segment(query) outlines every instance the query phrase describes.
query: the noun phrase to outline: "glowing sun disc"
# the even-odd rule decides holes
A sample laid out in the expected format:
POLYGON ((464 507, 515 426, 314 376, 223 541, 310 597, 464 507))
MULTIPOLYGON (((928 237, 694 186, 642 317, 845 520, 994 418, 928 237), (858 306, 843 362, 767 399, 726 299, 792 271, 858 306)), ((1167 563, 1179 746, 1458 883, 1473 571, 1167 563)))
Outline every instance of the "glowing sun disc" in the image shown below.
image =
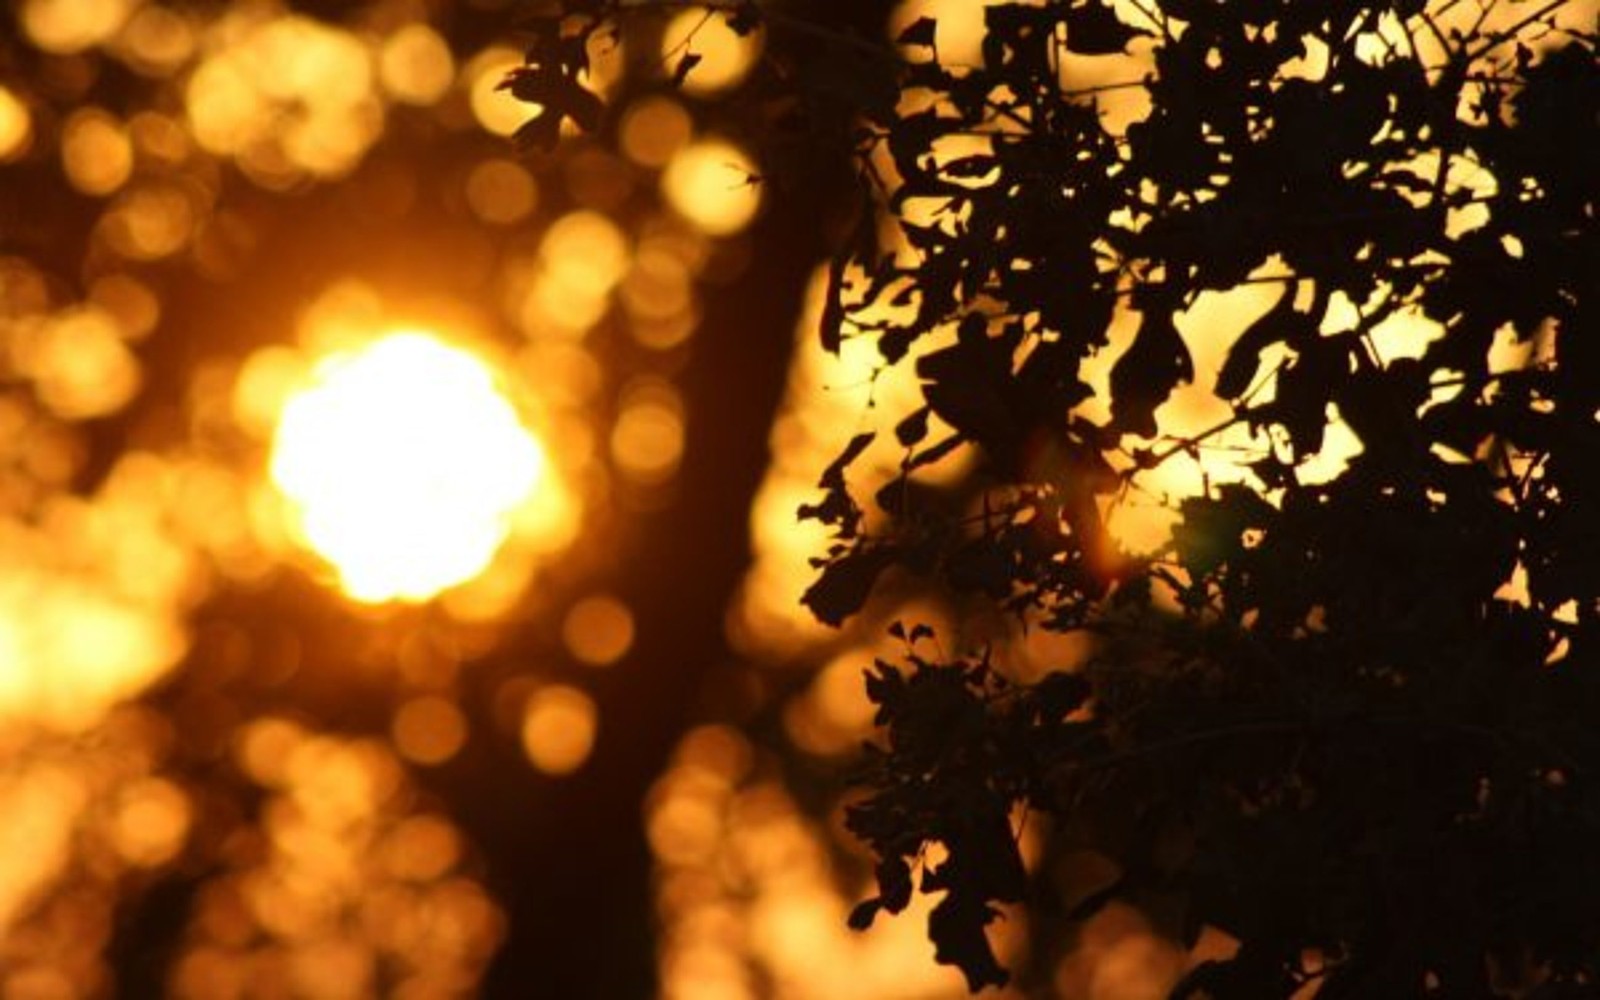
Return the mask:
POLYGON ((297 535, 337 570, 342 590, 362 602, 421 601, 482 574, 509 533, 511 515, 531 497, 545 471, 545 454, 481 359, 425 333, 400 330, 353 351, 332 355, 316 366, 310 384, 286 400, 275 435, 269 474, 294 507, 297 535))

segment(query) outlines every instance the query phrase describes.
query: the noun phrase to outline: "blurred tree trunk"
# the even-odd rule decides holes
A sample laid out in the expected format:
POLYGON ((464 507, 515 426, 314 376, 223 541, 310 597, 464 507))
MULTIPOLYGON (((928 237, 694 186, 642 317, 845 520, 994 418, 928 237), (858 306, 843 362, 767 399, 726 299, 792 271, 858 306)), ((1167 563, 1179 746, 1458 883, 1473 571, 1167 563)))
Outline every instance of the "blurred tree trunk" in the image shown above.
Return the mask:
MULTIPOLYGON (((643 829, 643 800, 680 736, 697 721, 733 656, 724 634, 725 611, 750 561, 748 512, 767 463, 769 430, 783 390, 805 289, 813 271, 832 251, 856 198, 846 140, 851 107, 814 106, 808 132, 816 141, 782 148, 783 168, 767 182, 765 211, 745 236, 750 261, 733 282, 703 288, 704 319, 695 336, 692 360, 677 381, 687 401, 687 439, 674 502, 644 517, 630 561, 614 585, 636 614, 637 637, 634 655, 600 684, 600 737, 594 755, 578 778, 552 786, 529 779, 520 761, 473 771, 482 788, 462 789, 451 806, 490 859, 489 884, 508 911, 508 936, 484 984, 489 997, 642 998, 656 993, 655 938, 650 856, 643 829), (507 772, 519 773, 521 789, 506 789, 507 772)), ((890 4, 877 0, 842 11, 827 9, 828 28, 879 39, 890 4)), ((816 57, 816 39, 795 38, 794 58, 803 63, 816 57)), ((810 3, 786 5, 794 16, 806 16, 810 3)))

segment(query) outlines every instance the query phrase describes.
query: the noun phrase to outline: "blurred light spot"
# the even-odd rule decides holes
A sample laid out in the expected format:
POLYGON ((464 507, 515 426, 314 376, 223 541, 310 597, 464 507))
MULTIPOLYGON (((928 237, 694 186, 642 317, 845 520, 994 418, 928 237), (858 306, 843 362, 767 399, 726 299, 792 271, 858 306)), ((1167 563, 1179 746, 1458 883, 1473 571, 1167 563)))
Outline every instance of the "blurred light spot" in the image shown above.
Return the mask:
MULTIPOLYGON (((204 593, 204 577, 195 555, 175 537, 165 522, 165 470, 158 458, 127 450, 102 475, 93 496, 54 495, 35 508, 29 523, 0 520, 0 545, 8 554, 0 577, 0 717, 25 719, 53 729, 80 731, 98 723, 117 702, 134 695, 172 666, 186 650, 180 614, 204 593)), ((47 422, 30 430, 22 459, 34 473, 55 476, 70 472, 78 462, 69 440, 51 432, 47 422)))
POLYGON ((182 190, 170 185, 153 185, 132 190, 119 197, 101 222, 102 232, 114 251, 131 260, 151 261, 170 256, 185 246, 193 235, 196 223, 195 208, 182 190))
POLYGON ((359 601, 424 600, 482 573, 507 536, 512 513, 529 499, 545 471, 544 451, 495 383, 494 375, 477 357, 423 333, 402 330, 355 351, 337 353, 316 365, 311 385, 287 400, 275 437, 271 475, 296 508, 299 532, 306 544, 334 565, 346 594, 359 601))
POLYGON ((853 651, 832 661, 814 678, 803 697, 791 700, 785 707, 784 720, 786 731, 803 750, 821 756, 854 752, 871 733, 875 708, 866 695, 862 665, 858 653, 853 651))
POLYGON ((24 31, 39 48, 56 54, 67 54, 79 52, 106 41, 114 35, 127 18, 133 5, 132 0, 23 0, 20 19, 24 31))
POLYGON ((155 293, 145 284, 132 276, 124 274, 109 274, 96 279, 89 289, 90 300, 113 317, 124 339, 132 341, 141 340, 153 330, 160 318, 160 302, 155 293))
POLYGON ((192 57, 197 45, 197 34, 189 18, 172 9, 152 3, 139 8, 127 22, 118 38, 118 51, 135 70, 149 76, 167 76, 175 72, 192 57))
POLYGON ((680 314, 661 318, 633 317, 628 330, 636 342, 645 347, 655 350, 666 351, 683 344, 689 340, 698 325, 698 311, 687 311, 680 314))
POLYGON ((296 951, 289 964, 289 980, 294 995, 342 1000, 352 1000, 373 995, 375 972, 372 953, 364 942, 335 936, 311 942, 296 951))
POLYGON ((115 846, 119 854, 131 864, 140 867, 151 867, 164 863, 174 857, 182 845, 190 827, 190 807, 186 796, 176 785, 162 779, 148 778, 125 789, 118 805, 112 830, 115 846))
POLYGON ((593 666, 606 666, 614 663, 626 655, 633 643, 635 631, 633 617, 627 605, 615 598, 607 595, 593 595, 577 602, 569 610, 562 623, 562 638, 568 649, 576 659, 593 666))
POLYGON ((376 73, 366 43, 348 31, 298 14, 265 18, 238 11, 228 17, 186 85, 185 104, 194 136, 201 146, 214 154, 232 156, 252 180, 271 189, 288 188, 308 174, 339 177, 353 168, 382 131, 383 109, 376 91, 376 73))
POLYGON ((454 75, 454 63, 450 50, 439 34, 426 24, 412 23, 401 27, 385 40, 379 56, 379 78, 384 87, 396 101, 417 105, 430 105, 438 101, 448 89, 454 75))
POLYGON ((241 368, 235 383, 232 404, 233 417, 243 429, 265 438, 276 425, 285 404, 306 377, 306 363, 299 353, 285 346, 275 345, 259 349, 248 357, 241 368))
POLYGON ((137 394, 141 381, 139 364, 123 343, 114 319, 102 309, 90 307, 64 312, 45 325, 19 359, 19 367, 33 378, 41 401, 60 417, 76 420, 105 416, 123 408, 137 394))
POLYGON ((631 318, 630 333, 645 346, 663 351, 682 343, 694 330, 692 283, 689 269, 680 257, 659 247, 646 246, 641 248, 620 287, 620 294, 631 318))
POLYGON ((742 81, 753 67, 761 49, 761 34, 759 30, 742 36, 729 27, 726 17, 707 16, 707 11, 693 8, 682 11, 669 22, 662 36, 661 48, 663 63, 671 72, 688 53, 700 58, 682 82, 682 89, 687 93, 698 96, 709 96, 728 90, 742 81))
MULTIPOLYGON (((661 796, 661 801, 647 812, 646 835, 653 853, 664 863, 680 865, 707 861, 715 851, 720 837, 722 820, 718 801, 707 795, 667 794, 661 796)), ((671 788, 670 784, 664 783, 657 788, 658 792, 671 788)))
POLYGON ((679 102, 664 96, 650 96, 633 103, 623 115, 619 136, 620 146, 625 155, 641 166, 656 168, 664 167, 677 152, 689 142, 693 127, 691 117, 679 102))
POLYGON ((472 59, 463 73, 468 81, 470 105, 477 120, 485 129, 497 135, 510 136, 524 123, 534 116, 537 106, 519 101, 506 90, 498 89, 511 70, 523 64, 522 53, 508 46, 496 45, 485 49, 472 59))
POLYGON ((32 116, 27 106, 9 89, 0 85, 0 162, 14 160, 26 153, 31 143, 32 133, 32 116))
POLYGON ((549 227, 540 246, 537 265, 528 281, 517 311, 521 327, 532 337, 550 335, 572 338, 584 335, 605 316, 610 304, 610 293, 627 269, 629 261, 629 244, 615 224, 598 213, 585 210, 565 214, 549 227))
POLYGON ((70 182, 82 193, 95 196, 112 194, 127 181, 133 167, 133 149, 127 130, 116 118, 101 109, 90 107, 75 111, 65 122, 61 143, 61 154, 65 171, 70 182))
MULTIPOLYGON (((453 617, 464 622, 488 622, 504 618, 514 612, 523 599, 535 569, 537 561, 528 550, 515 546, 518 536, 514 527, 511 542, 481 573, 443 594, 441 599, 444 610, 453 617)), ((543 509, 549 495, 533 499, 523 510, 543 509)), ((514 526, 523 519, 513 517, 514 526)))
POLYGON ((480 886, 456 872, 462 853, 462 836, 441 816, 411 812, 418 798, 400 763, 380 743, 306 733, 289 752, 284 781, 262 802, 260 826, 246 822, 229 832, 222 858, 228 869, 209 878, 198 893, 173 974, 173 994, 194 1000, 233 1000, 261 995, 264 984, 276 995, 335 1000, 378 996, 407 998, 476 996, 477 980, 503 933, 503 918, 480 886))
POLYGON ((547 272, 562 288, 584 296, 596 297, 606 295, 622 277, 629 263, 629 250, 626 239, 615 223, 595 212, 580 211, 566 214, 551 225, 543 240, 541 255, 547 272))
MULTIPOLYGON (((545 340, 532 342, 520 352, 516 362, 518 370, 529 382, 542 383, 542 394, 545 398, 577 406, 588 403, 600 390, 604 377, 599 363, 583 345, 561 341, 545 340)), ((553 443, 563 455, 569 455, 587 450, 571 439, 553 443)))
POLYGON ((754 164, 742 150, 723 140, 707 139, 686 146, 673 156, 662 177, 663 191, 673 208, 707 234, 717 236, 731 235, 743 228, 751 221, 760 205, 761 196, 754 164))
POLYGON ((630 477, 644 484, 659 484, 675 475, 683 451, 685 430, 681 400, 675 390, 663 383, 650 382, 632 389, 626 394, 610 438, 611 454, 620 469, 630 477))
POLYGON ((703 725, 692 730, 683 737, 674 754, 677 765, 713 775, 722 782, 730 786, 742 780, 753 763, 754 751, 745 735, 730 725, 703 725))
POLYGON ((393 877, 415 882, 431 881, 445 875, 458 861, 462 850, 461 837, 451 825, 438 816, 418 815, 398 823, 385 840, 380 855, 386 868, 393 877))
POLYGON ((1187 957, 1182 948, 1164 940, 1153 931, 1145 918, 1126 904, 1114 902, 1083 923, 1077 948, 1066 955, 1056 969, 1054 981, 1059 996, 1085 996, 1090 1000, 1139 1000, 1146 997, 1167 996, 1183 973, 1187 957))
POLYGON ((238 761, 245 773, 255 782, 264 787, 273 788, 282 786, 288 781, 288 762, 305 737, 304 731, 298 724, 282 718, 268 717, 252 722, 239 733, 235 746, 238 761))
POLYGON ((181 122, 169 116, 150 111, 140 111, 133 116, 129 123, 129 131, 133 142, 141 156, 168 165, 177 165, 183 162, 193 150, 194 142, 181 122))
POLYGON ((244 58, 227 49, 204 60, 191 75, 186 90, 186 107, 192 133, 201 146, 214 154, 229 155, 242 151, 252 140, 266 112, 267 102, 255 85, 244 58))
POLYGON ((403 757, 418 764, 437 765, 455 756, 464 744, 467 736, 467 723, 464 715, 454 703, 442 697, 425 696, 406 701, 395 714, 391 727, 391 735, 396 748, 403 757))
POLYGON ((468 204, 475 215, 485 222, 504 225, 520 221, 532 212, 537 202, 537 188, 531 174, 519 164, 509 160, 496 158, 487 160, 474 167, 466 180, 465 193, 468 204))
POLYGON ((47 765, 4 776, 0 783, 0 809, 9 821, 0 825, 0 856, 10 861, 0 866, 0 931, 7 931, 69 862, 71 834, 89 795, 81 777, 62 765, 47 765))
POLYGON ((566 685, 551 685, 537 690, 530 696, 524 710, 521 732, 523 748, 531 763, 541 771, 554 775, 565 775, 577 770, 589 756, 596 735, 597 709, 593 701, 580 690, 566 685))
POLYGON ((384 315, 384 303, 377 290, 367 283, 353 278, 336 282, 315 299, 303 314, 297 326, 298 339, 309 350, 319 355, 355 350, 371 343, 371 331, 381 325, 384 315))
POLYGON ((303 100, 314 108, 353 104, 370 95, 372 87, 372 69, 369 57, 362 43, 350 33, 307 17, 293 15, 268 21, 254 41, 254 56, 264 71, 257 76, 263 90, 279 100, 303 100))

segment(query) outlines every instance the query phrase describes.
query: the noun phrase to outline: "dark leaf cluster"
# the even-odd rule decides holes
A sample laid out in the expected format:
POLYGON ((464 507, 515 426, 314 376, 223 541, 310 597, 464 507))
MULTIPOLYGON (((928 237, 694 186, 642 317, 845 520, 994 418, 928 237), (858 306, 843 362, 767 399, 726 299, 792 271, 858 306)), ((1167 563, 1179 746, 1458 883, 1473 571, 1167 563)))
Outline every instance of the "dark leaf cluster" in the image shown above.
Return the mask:
MULTIPOLYGON (((987 657, 875 665, 867 681, 882 729, 848 825, 877 852, 878 893, 855 910, 854 925, 903 909, 914 891, 942 893, 929 926, 941 960, 961 967, 973 989, 1006 981, 986 935, 1001 908, 1046 892, 1017 854, 1016 818, 1047 815, 1060 848, 1099 856, 1117 875, 1065 909, 1075 921, 1112 899, 1163 900, 1173 937, 1190 944, 1209 926, 1239 941, 1235 955, 1198 965, 1174 989, 1183 998, 1359 997, 1595 997, 1600 978, 1600 495, 1600 244, 1600 84, 1594 19, 1575 3, 1526 0, 1240 0, 1051 0, 988 6, 978 65, 944 62, 934 19, 915 20, 897 37, 896 100, 864 99, 856 153, 869 210, 832 263, 821 343, 872 337, 884 364, 913 366, 923 403, 893 429, 905 455, 899 478, 868 498, 853 495, 851 468, 873 438, 857 436, 822 476, 821 498, 801 511, 834 532, 805 603, 829 624, 858 613, 887 573, 1001 607, 1031 627, 1090 636, 1092 659, 1034 685, 1008 684, 987 657), (1228 480, 1180 503, 1170 541, 1153 552, 1124 552, 1106 518, 1151 469, 1239 428, 1256 444, 1228 480), (1203 295, 1271 285, 1274 304, 1240 328, 1216 370, 1201 370, 1184 318, 1203 295), (1211 389, 1232 415, 1216 429, 1185 439, 1164 433, 1163 408, 1181 385, 1211 389), (969 481, 940 493, 919 483, 919 471, 960 449, 979 457, 969 481), (1128 77, 1077 86, 1084 58, 1118 57, 1128 77), (1136 89, 1144 109, 1110 115, 1106 96, 1136 89), (1353 455, 1314 471, 1340 427, 1353 455), (1402 351, 1386 335, 1405 325, 1428 332, 1402 351)), ((584 124, 593 106, 564 90, 579 60, 552 49, 526 93, 584 124)))

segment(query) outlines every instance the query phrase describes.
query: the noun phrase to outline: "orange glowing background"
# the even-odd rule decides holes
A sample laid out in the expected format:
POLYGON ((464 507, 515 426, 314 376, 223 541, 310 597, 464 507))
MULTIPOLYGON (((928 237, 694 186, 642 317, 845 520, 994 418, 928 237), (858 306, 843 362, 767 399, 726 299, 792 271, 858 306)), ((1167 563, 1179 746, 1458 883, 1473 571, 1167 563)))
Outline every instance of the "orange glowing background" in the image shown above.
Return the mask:
MULTIPOLYGON (((527 823, 536 840, 570 821, 520 812, 555 794, 539 781, 579 782, 607 727, 597 684, 635 668, 639 625, 623 581, 629 519, 673 500, 692 409, 677 379, 702 317, 700 275, 759 212, 751 158, 734 141, 698 126, 679 98, 647 95, 628 106, 616 151, 583 150, 565 167, 532 163, 505 140, 529 112, 496 86, 522 54, 504 12, 432 17, 419 5, 373 0, 335 16, 274 3, 186 6, 139 0, 20 0, 0 23, 0 218, 25 222, 0 234, 0 519, 0 797, 10 818, 0 870, 0 991, 9 996, 473 996, 512 928, 481 849, 434 775, 511 783, 493 796, 519 817, 480 820, 479 833, 527 823), (130 974, 112 920, 161 885, 183 885, 184 904, 161 915, 162 964, 130 974)), ((757 54, 727 31, 693 33, 709 58, 694 97, 735 87, 757 54)), ((596 84, 615 87, 622 63, 599 55, 596 84)))
MULTIPOLYGON (((775 246, 815 235, 816 217, 778 204, 736 122, 717 110, 760 72, 769 40, 693 11, 667 11, 649 31, 593 53, 592 86, 619 102, 614 134, 535 159, 507 141, 530 112, 497 85, 524 54, 510 5, 368 0, 336 5, 143 0, 16 0, 0 17, 0 815, 0 997, 309 997, 623 996, 647 980, 670 998, 963 997, 960 976, 935 964, 917 912, 853 935, 843 917, 868 887, 869 863, 841 831, 839 790, 796 789, 791 775, 840 766, 872 730, 859 670, 894 617, 946 624, 950 610, 922 599, 875 607, 842 633, 821 629, 798 605, 823 536, 793 517, 844 440, 869 425, 887 427, 919 402, 910 365, 880 373, 866 337, 829 357, 814 338, 823 284, 810 259, 781 270, 775 246), (686 53, 700 59, 681 91, 664 84, 686 53)), ((1153 998, 1221 939, 1190 955, 1159 939, 1133 909, 1109 909, 1051 974, 1059 994, 1106 1000, 1153 998)), ((1257 442, 1244 429, 1148 473, 1110 515, 1125 545, 1155 548, 1171 523, 1171 501, 1229 477, 1257 442)), ((1234 335, 1271 302, 1250 290, 1204 297, 1179 320, 1202 376, 1160 410, 1164 433, 1191 434, 1227 412, 1208 384, 1234 335)), ((908 0, 890 17, 889 37, 922 15, 937 16, 942 58, 980 60, 981 3, 908 0)), ((987 622, 1010 670, 1026 678, 1073 663, 1081 648, 987 622)), ((1386 357, 1415 352, 1438 330, 1400 321, 1372 333, 1386 357)), ((1148 70, 1138 55, 1063 67, 1063 73, 1133 79, 1148 70)), ((863 496, 899 467, 883 434, 861 463, 863 496)), ((1025 955, 1028 926, 1010 913, 996 941, 1011 958, 1025 955)), ((1358 444, 1335 430, 1317 461, 1331 475, 1358 444)), ((1477 190, 1494 179, 1452 162, 1449 184, 1477 190)), ((959 452, 924 472, 951 481, 970 469, 959 452)), ((1134 91, 1107 106, 1123 122, 1144 113, 1134 91)), ((1020 830, 1029 864, 1040 863, 1042 830, 1020 830)))

